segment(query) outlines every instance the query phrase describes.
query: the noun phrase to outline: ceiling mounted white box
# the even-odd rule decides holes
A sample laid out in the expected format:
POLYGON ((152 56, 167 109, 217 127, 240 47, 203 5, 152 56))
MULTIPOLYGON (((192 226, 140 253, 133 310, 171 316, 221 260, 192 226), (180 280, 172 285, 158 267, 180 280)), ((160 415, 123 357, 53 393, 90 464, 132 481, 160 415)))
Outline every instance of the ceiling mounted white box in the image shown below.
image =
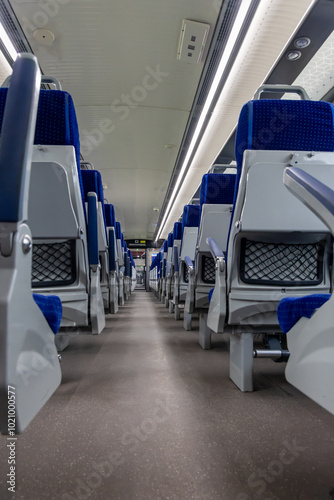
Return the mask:
POLYGON ((210 24, 202 23, 185 19, 184 19, 182 23, 177 59, 191 63, 199 63, 202 57, 210 28, 210 24))

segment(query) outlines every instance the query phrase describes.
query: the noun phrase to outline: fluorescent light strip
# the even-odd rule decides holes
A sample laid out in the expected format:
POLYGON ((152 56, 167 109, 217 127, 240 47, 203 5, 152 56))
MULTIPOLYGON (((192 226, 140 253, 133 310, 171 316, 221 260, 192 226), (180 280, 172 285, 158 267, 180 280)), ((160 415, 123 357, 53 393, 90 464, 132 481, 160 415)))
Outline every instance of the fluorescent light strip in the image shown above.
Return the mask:
POLYGON ((8 36, 6 31, 3 26, 1 22, 0 23, 0 38, 5 46, 13 61, 15 61, 17 56, 17 52, 8 36))
POLYGON ((243 0, 239 8, 238 13, 233 26, 220 62, 212 84, 206 100, 201 114, 186 155, 185 159, 182 166, 176 183, 163 218, 159 232, 156 239, 158 240, 163 230, 170 208, 173 203, 175 198, 184 173, 200 133, 220 81, 232 52, 242 26, 244 22, 252 1, 253 0, 243 0))

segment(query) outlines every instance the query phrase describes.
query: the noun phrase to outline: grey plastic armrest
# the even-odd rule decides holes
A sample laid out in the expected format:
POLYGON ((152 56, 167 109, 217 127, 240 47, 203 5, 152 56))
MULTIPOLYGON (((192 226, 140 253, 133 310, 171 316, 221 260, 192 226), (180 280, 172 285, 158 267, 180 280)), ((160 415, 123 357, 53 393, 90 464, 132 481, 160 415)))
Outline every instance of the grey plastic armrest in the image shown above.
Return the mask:
POLYGON ((189 258, 191 257, 186 256, 184 259, 184 261, 188 269, 193 267, 193 261, 189 258))
POLYGON ((11 85, 8 90, 2 126, 0 157, 0 222, 18 222, 27 219, 27 205, 30 176, 32 151, 35 131, 40 84, 40 71, 36 57, 29 53, 19 54, 14 64, 11 85))
POLYGON ((287 168, 284 170, 283 181, 289 190, 301 201, 316 215, 320 218, 333 234, 334 226, 334 191, 330 188, 309 174, 297 167, 292 168, 287 168))
POLYGON ((255 92, 253 100, 259 100, 262 93, 268 92, 273 93, 273 92, 282 93, 294 93, 298 94, 301 98, 303 100, 310 100, 310 99, 307 93, 303 87, 299 86, 295 86, 279 84, 278 85, 272 84, 265 84, 267 85, 263 85, 255 92))
POLYGON ((224 254, 223 252, 214 238, 209 237, 209 238, 206 239, 206 242, 210 248, 211 253, 212 255, 215 259, 220 258, 224 258, 224 254))
POLYGON ((178 248, 175 244, 174 249, 174 268, 175 272, 179 272, 179 259, 178 252, 178 248))

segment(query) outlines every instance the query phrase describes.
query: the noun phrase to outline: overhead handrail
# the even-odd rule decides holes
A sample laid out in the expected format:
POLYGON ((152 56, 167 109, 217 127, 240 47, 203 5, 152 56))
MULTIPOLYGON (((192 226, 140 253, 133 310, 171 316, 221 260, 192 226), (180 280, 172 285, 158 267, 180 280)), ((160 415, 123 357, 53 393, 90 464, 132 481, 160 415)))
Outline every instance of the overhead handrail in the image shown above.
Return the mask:
POLYGON ((300 96, 302 100, 311 100, 304 88, 300 86, 287 85, 281 84, 266 84, 259 87, 259 88, 255 93, 253 99, 255 100, 259 100, 262 93, 279 93, 283 94, 288 93, 294 93, 300 96))
MULTIPOLYGON (((57 91, 58 90, 62 90, 61 84, 60 84, 59 80, 52 76, 48 76, 42 75, 41 78, 40 84, 50 84, 55 85, 57 91)), ((12 75, 9 75, 4 81, 1 87, 10 87, 12 75)), ((23 55, 25 54, 21 54, 19 55, 23 55)))

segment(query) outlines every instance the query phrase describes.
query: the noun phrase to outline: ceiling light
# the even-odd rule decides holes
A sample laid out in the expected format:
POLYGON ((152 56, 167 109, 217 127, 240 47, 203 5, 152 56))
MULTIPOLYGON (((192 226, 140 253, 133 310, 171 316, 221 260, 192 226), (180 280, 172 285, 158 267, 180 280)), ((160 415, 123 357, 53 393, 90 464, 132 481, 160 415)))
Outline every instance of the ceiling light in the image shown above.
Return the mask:
POLYGON ((6 31, 3 26, 1 22, 0 23, 0 38, 13 61, 15 61, 17 56, 17 52, 8 36, 6 31))
POLYGON ((174 202, 178 190, 183 178, 183 175, 187 168, 198 138, 202 130, 203 124, 206 118, 221 79, 234 47, 239 35, 242 26, 245 20, 251 4, 251 0, 244 0, 241 4, 225 48, 212 84, 199 119, 184 161, 180 171, 172 193, 163 218, 160 227, 156 240, 157 238, 158 240, 162 232, 171 207, 174 202))
POLYGON ((311 41, 310 38, 306 37, 298 37, 294 42, 294 46, 298 49, 303 49, 310 45, 311 41))
POLYGON ((297 50, 293 50, 295 51, 290 51, 286 54, 286 58, 290 61, 294 61, 299 59, 301 56, 301 52, 297 50))

